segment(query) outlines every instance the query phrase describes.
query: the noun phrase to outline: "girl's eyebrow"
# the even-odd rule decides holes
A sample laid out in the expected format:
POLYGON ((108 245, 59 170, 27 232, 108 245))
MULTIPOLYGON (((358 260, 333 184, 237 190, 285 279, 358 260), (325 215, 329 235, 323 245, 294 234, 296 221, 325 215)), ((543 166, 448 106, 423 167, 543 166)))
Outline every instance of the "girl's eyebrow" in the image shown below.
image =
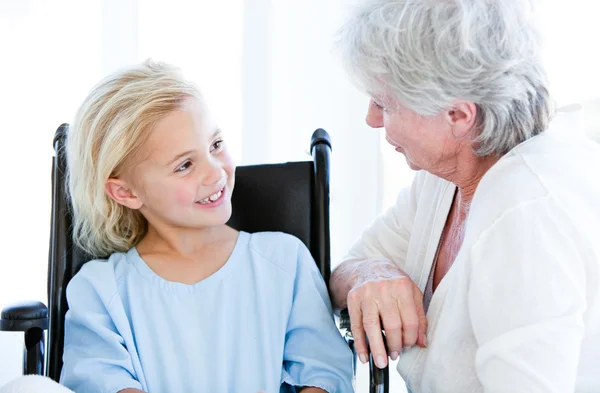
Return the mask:
POLYGON ((211 137, 211 139, 213 139, 221 133, 222 131, 221 129, 217 127, 213 133, 211 137))
POLYGON ((170 166, 171 165, 176 161, 185 156, 193 153, 193 150, 189 150, 179 154, 176 156, 166 164, 166 166, 170 166))
MULTIPOLYGON (((166 164, 166 166, 170 166, 171 165, 178 160, 187 155, 191 154, 195 151, 193 150, 188 150, 186 151, 181 153, 176 156, 166 164)), ((216 128, 211 137, 211 139, 213 139, 219 135, 223 131, 219 128, 216 128)))

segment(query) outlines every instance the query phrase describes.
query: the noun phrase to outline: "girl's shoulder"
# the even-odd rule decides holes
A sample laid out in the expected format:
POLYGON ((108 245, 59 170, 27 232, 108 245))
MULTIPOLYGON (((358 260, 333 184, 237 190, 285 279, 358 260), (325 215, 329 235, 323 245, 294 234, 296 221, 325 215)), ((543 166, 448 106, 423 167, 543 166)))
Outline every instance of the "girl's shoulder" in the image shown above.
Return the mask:
POLYGON ((281 232, 257 232, 249 235, 248 247, 248 251, 253 258, 263 260, 287 272, 295 275, 298 266, 298 262, 309 258, 314 265, 314 261, 303 242, 295 236, 281 232))
POLYGON ((106 297, 106 300, 114 296, 117 291, 117 283, 128 274, 131 268, 131 262, 128 256, 129 252, 124 253, 118 252, 105 259, 94 259, 83 264, 81 268, 72 278, 69 282, 67 288, 67 292, 82 293, 94 292, 102 298, 106 297))

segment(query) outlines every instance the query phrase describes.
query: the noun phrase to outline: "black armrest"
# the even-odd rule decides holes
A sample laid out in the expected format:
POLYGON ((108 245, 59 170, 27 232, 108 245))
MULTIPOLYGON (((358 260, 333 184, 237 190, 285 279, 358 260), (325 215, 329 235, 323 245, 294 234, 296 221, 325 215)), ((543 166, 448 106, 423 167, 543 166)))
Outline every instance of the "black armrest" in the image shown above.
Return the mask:
POLYGON ((31 302, 23 302, 11 305, 4 308, 1 313, 0 320, 0 331, 20 331, 25 332, 32 328, 38 328, 44 330, 48 329, 48 311, 46 305, 40 302, 29 301, 31 302))

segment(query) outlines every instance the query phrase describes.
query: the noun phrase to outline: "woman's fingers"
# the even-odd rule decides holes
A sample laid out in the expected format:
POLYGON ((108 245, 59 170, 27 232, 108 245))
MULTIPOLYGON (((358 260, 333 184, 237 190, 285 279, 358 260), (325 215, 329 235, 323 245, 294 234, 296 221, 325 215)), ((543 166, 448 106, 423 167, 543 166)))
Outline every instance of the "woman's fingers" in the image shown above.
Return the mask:
POLYGON ((418 318, 418 339, 417 344, 423 348, 427 348, 427 340, 426 333, 428 324, 423 304, 423 295, 421 291, 415 286, 415 290, 413 292, 413 297, 416 307, 418 318))
POLYGON ((354 341, 355 350, 362 364, 367 363, 369 358, 369 352, 372 352, 376 365, 381 368, 385 367, 387 363, 387 353, 383 341, 383 336, 380 321, 380 314, 377 305, 373 302, 368 300, 370 297, 368 287, 363 286, 355 290, 351 291, 348 297, 348 307, 351 323, 351 329, 354 341))
POLYGON ((386 367, 388 363, 388 355, 395 361, 403 349, 417 344, 426 348, 426 337, 427 321, 423 306, 422 293, 410 278, 403 274, 399 274, 393 278, 377 279, 370 279, 353 288, 348 295, 348 306, 355 349, 361 362, 365 364, 368 360, 369 349, 372 354, 375 364, 380 368, 386 367), (382 328, 385 332, 387 351, 385 343, 382 328))
POLYGON ((384 343, 382 329, 380 321, 380 311, 376 302, 363 302, 362 314, 363 312, 363 327, 368 339, 368 345, 376 365, 380 368, 385 368, 387 364, 387 357, 388 357, 384 343))
POLYGON ((361 363, 365 364, 368 359, 368 350, 365 332, 363 326, 362 310, 360 292, 355 290, 354 290, 349 293, 347 302, 349 315, 351 323, 351 330, 354 342, 354 347, 361 363))
MULTIPOLYGON (((398 302, 397 302, 392 293, 392 295, 383 296, 383 304, 381 307, 381 320, 385 333, 387 348, 387 355, 393 360, 397 359, 403 347, 403 328, 404 322, 401 316, 398 302)), ((390 285, 387 290, 391 289, 390 285)))
POLYGON ((400 311, 402 322, 402 334, 404 342, 404 347, 409 347, 415 345, 417 342, 419 330, 419 319, 418 304, 416 304, 414 295, 415 289, 419 292, 413 282, 408 279, 405 279, 397 284, 402 287, 397 294, 397 304, 400 311))

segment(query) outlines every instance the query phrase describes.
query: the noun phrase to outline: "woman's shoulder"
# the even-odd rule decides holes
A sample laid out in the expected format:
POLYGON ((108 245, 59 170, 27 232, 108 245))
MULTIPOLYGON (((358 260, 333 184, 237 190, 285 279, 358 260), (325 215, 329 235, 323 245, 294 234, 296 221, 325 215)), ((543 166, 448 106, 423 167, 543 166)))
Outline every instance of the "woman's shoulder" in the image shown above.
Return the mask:
POLYGON ((553 204, 565 211, 566 216, 576 221, 585 220, 585 216, 591 214, 600 214, 600 206, 596 203, 600 197, 600 178, 597 174, 597 168, 600 168, 600 146, 576 136, 570 136, 566 133, 560 133, 555 130, 535 137, 523 143, 500 159, 486 174, 480 182, 473 200, 470 213, 470 219, 483 218, 489 223, 495 220, 507 212, 526 208, 535 204, 553 204))
POLYGON ((515 194, 527 198, 533 198, 552 194, 571 185, 571 179, 578 178, 578 184, 589 182, 594 184, 598 182, 597 170, 600 166, 600 145, 581 137, 575 136, 570 136, 564 132, 549 131, 532 138, 518 146, 504 156, 488 171, 481 181, 479 188, 497 191, 504 190, 503 194, 515 194))

